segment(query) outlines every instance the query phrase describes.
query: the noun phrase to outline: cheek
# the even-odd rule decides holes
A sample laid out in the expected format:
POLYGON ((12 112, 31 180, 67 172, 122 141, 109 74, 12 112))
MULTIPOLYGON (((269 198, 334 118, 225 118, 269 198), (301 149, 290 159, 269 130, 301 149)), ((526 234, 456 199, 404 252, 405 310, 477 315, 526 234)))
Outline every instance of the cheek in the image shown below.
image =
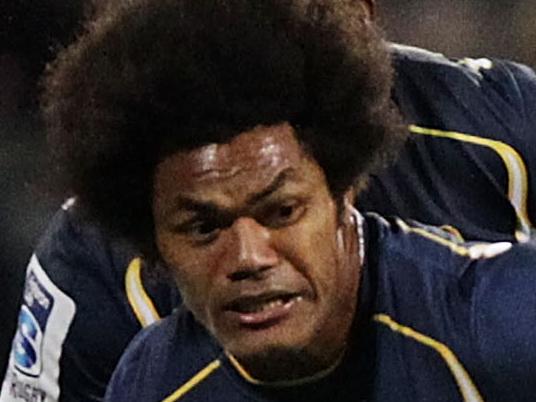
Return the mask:
POLYGON ((190 247, 186 247, 176 240, 174 234, 163 234, 157 236, 158 246, 161 256, 173 277, 182 295, 185 304, 193 310, 200 310, 200 302, 205 299, 209 286, 209 268, 204 262, 203 256, 190 247))
POLYGON ((308 217, 298 224, 292 227, 283 230, 277 238, 280 252, 287 257, 292 265, 311 281, 316 289, 325 289, 321 292, 325 294, 326 288, 330 288, 334 278, 334 273, 337 263, 337 243, 335 219, 330 219, 328 214, 317 214, 308 217))

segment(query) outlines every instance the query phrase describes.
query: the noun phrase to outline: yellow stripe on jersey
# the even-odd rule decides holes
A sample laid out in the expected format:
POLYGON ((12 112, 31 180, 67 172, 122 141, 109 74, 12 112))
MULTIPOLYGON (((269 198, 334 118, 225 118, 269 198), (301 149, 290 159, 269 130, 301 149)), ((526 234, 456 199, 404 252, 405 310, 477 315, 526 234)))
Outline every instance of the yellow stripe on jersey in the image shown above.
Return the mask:
POLYGON ((474 243, 467 247, 456 242, 448 239, 437 234, 420 227, 414 227, 410 226, 400 218, 396 218, 397 225, 406 233, 413 233, 439 244, 448 248, 453 252, 464 257, 474 260, 481 259, 488 259, 496 257, 508 251, 512 248, 512 243, 508 242, 484 242, 474 243))
POLYGON ((145 327, 160 319, 160 317, 152 301, 145 290, 142 283, 141 276, 141 258, 136 258, 132 260, 127 269, 125 277, 125 287, 128 301, 142 327, 145 327))
POLYGON ((453 241, 447 239, 437 234, 430 232, 423 228, 410 226, 400 218, 396 218, 396 222, 403 231, 407 233, 414 233, 431 240, 448 248, 455 253, 465 257, 470 257, 470 249, 459 244, 453 241))
POLYGON ((459 241, 464 242, 465 240, 459 230, 455 227, 451 225, 443 225, 439 228, 451 234, 459 241))
POLYGON ((409 327, 401 325, 385 314, 378 314, 373 317, 375 321, 386 326, 394 332, 398 333, 434 350, 443 358, 455 380, 462 395, 464 402, 483 402, 483 399, 471 378, 461 363, 453 352, 444 344, 425 335, 420 333, 409 327))
POLYGON ((521 242, 527 241, 530 236, 531 229, 533 226, 529 219, 527 210, 528 188, 528 176, 525 164, 520 154, 511 146, 503 142, 462 133, 421 127, 414 125, 410 125, 409 130, 413 133, 451 139, 459 141, 487 147, 497 153, 505 165, 508 176, 508 198, 516 213, 517 221, 517 225, 515 235, 517 240, 521 242))
POLYGON ((234 356, 227 352, 227 356, 229 360, 233 366, 242 377, 248 382, 255 385, 261 385, 262 381, 256 379, 251 375, 250 375, 244 367, 238 362, 234 356))
POLYGON ((178 400, 200 383, 221 366, 221 362, 218 358, 210 363, 189 380, 170 395, 161 401, 164 402, 174 402, 178 400))

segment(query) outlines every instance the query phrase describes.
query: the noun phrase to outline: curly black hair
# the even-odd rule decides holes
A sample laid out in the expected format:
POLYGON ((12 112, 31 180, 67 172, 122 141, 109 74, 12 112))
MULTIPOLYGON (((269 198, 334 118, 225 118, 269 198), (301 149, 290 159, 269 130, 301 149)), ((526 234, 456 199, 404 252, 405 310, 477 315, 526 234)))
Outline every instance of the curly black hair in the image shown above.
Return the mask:
POLYGON ((50 67, 45 78, 42 105, 50 143, 65 186, 76 195, 83 210, 114 233, 129 238, 142 247, 152 242, 153 230, 151 206, 155 165, 166 155, 179 149, 191 149, 213 142, 221 142, 257 125, 270 125, 287 121, 295 128, 299 140, 324 170, 330 190, 336 199, 350 186, 363 179, 400 144, 405 135, 400 117, 390 99, 393 73, 387 48, 374 24, 368 20, 355 0, 129 0, 108 8, 73 45, 66 49, 50 67))

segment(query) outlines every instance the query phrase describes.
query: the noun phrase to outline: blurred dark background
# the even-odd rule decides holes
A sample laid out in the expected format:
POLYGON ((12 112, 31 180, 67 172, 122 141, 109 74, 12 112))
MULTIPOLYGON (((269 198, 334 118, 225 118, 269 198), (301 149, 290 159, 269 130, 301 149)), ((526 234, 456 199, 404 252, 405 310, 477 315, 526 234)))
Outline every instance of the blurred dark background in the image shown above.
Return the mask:
MULTIPOLYGON (((80 29, 80 21, 108 0, 61 0, 0 0, 0 286, 0 375, 3 379, 3 372, 16 322, 17 310, 27 262, 39 236, 43 231, 47 222, 61 203, 61 195, 52 195, 47 179, 50 167, 47 163, 45 138, 37 112, 38 79, 47 61, 52 59, 58 48, 69 42, 80 29)), ((378 0, 380 21, 389 39, 442 52, 450 56, 492 56, 512 59, 536 66, 536 0, 515 1, 497 0, 378 0)))

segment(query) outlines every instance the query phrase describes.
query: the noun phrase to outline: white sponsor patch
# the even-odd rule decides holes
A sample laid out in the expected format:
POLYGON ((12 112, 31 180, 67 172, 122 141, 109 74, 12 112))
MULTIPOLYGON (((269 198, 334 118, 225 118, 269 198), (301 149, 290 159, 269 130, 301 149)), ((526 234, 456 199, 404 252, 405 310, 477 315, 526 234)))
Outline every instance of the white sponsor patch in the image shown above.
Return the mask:
POLYGON ((19 314, 18 327, 12 345, 10 358, 0 396, 0 402, 53 402, 58 400, 60 391, 58 382, 60 369, 59 362, 62 351, 62 346, 75 314, 76 306, 72 299, 60 290, 49 278, 34 255, 31 259, 27 269, 26 280, 22 304, 19 314))

